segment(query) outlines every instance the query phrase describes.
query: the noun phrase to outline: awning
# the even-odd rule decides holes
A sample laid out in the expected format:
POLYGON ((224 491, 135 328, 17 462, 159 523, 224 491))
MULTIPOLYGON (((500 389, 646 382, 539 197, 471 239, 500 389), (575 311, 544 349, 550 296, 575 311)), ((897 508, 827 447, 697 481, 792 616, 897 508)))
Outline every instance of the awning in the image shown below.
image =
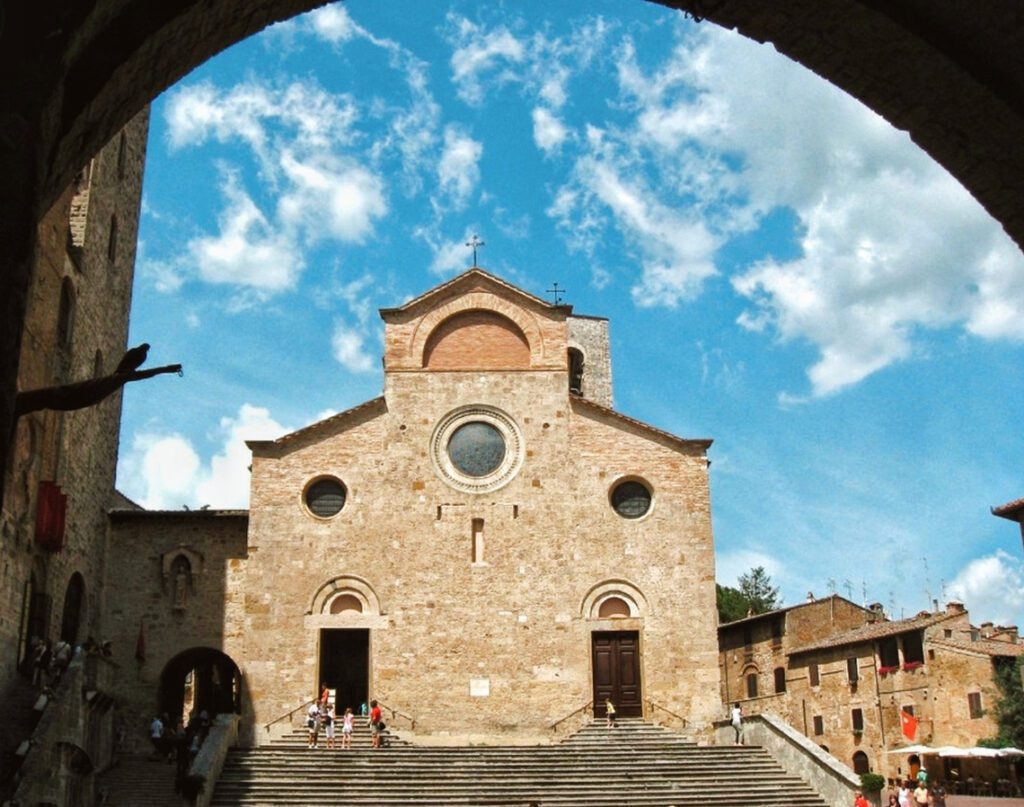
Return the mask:
POLYGON ((934 749, 926 745, 913 745, 890 750, 885 753, 892 754, 916 754, 920 755, 937 753, 937 749, 934 749))
POLYGON ((1008 758, 1024 756, 1024 751, 1013 747, 999 748, 975 747, 968 748, 950 747, 945 747, 938 750, 939 756, 944 757, 977 758, 1008 758))

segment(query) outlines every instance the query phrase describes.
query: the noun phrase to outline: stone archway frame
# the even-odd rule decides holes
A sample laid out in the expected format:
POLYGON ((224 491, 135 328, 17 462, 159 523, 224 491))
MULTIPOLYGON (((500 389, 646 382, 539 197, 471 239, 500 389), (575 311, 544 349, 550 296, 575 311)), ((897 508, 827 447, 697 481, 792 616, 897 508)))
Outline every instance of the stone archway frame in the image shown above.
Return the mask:
POLYGON ((410 338, 407 355, 417 367, 424 368, 426 346, 433 332, 443 323, 454 316, 472 311, 484 311, 496 314, 509 320, 518 327, 526 339, 530 352, 530 368, 534 369, 546 366, 545 355, 546 344, 543 338, 540 326, 532 313, 499 296, 489 292, 477 291, 458 298, 430 312, 420 320, 410 338))
POLYGON ((186 545, 182 544, 161 554, 161 576, 165 587, 170 582, 173 563, 179 556, 183 556, 189 563, 192 579, 196 580, 203 570, 204 558, 203 554, 186 545))
POLYGON ((304 619, 304 624, 308 628, 379 628, 388 626, 388 618, 382 608, 380 599, 374 587, 365 579, 350 575, 342 575, 324 582, 314 594, 304 619), (358 599, 363 609, 361 613, 346 612, 335 614, 330 613, 330 604, 335 598, 344 595, 350 595, 358 599))
POLYGON ((580 618, 586 621, 618 622, 624 619, 634 620, 640 620, 652 614, 648 601, 638 586, 624 579, 610 579, 598 583, 589 590, 582 601, 580 611, 580 618), (630 614, 628 618, 619 617, 615 618, 602 618, 598 616, 601 605, 606 600, 613 597, 621 599, 630 607, 630 614))

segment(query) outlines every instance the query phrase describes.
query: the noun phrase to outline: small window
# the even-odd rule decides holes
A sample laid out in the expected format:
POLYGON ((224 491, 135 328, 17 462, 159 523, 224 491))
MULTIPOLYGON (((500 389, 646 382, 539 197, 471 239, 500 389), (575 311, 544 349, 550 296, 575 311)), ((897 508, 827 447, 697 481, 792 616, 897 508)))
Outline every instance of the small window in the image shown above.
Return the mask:
POLYGON ((948 638, 946 639, 952 638, 953 633, 952 629, 944 629, 943 634, 944 632, 944 638, 948 638))
POLYGON ((758 677, 756 673, 753 672, 746 675, 747 698, 756 698, 758 695, 758 677))
POLYGON ((864 723, 863 712, 861 708, 856 708, 851 711, 852 727, 854 732, 863 732, 864 728, 864 723))
POLYGON ((859 679, 858 659, 855 657, 847 659, 848 677, 850 684, 856 684, 859 679))
POLYGON ((58 347, 62 350, 66 350, 70 347, 73 333, 74 311, 75 305, 73 284, 69 278, 65 278, 62 283, 59 304, 57 322, 57 334, 58 347))
POLYGON ((582 389, 584 370, 584 357, 582 352, 575 348, 568 348, 569 378, 569 389, 571 394, 582 395, 582 389))
POLYGON ((975 628, 971 628, 970 633, 970 640, 973 642, 977 642, 980 638, 980 634, 979 630, 975 628))
POLYGON ((338 479, 326 478, 315 482, 307 489, 305 498, 306 504, 311 513, 322 518, 329 518, 338 514, 345 505, 347 492, 345 487, 338 479))
POLYGON ((815 736, 820 736, 824 734, 823 719, 822 715, 815 715, 813 718, 813 730, 815 736))
POLYGON ((809 666, 809 679, 811 687, 820 685, 819 667, 817 663, 811 663, 809 666))
POLYGON ((972 719, 977 719, 984 716, 984 711, 982 707, 981 694, 980 692, 974 692, 972 693, 968 693, 968 702, 970 717, 972 719))
POLYGON ((916 663, 923 664, 925 660, 923 646, 923 635, 921 631, 916 631, 903 636, 903 644, 904 664, 916 663))
POLYGON ((935 658, 935 650, 933 649, 929 649, 928 652, 928 659, 932 662, 935 658))
POLYGON ((899 658, 898 641, 896 637, 889 637, 878 641, 879 662, 881 667, 894 668, 899 666, 899 658))
POLYGON ((914 715, 914 705, 905 705, 901 706, 901 710, 912 716, 914 715))
POLYGON ((481 518, 474 518, 471 523, 472 549, 472 561, 474 564, 483 563, 484 543, 484 520, 481 518))
POLYGON ((124 178, 126 163, 126 137, 124 132, 122 131, 119 138, 116 165, 117 176, 118 180, 122 180, 124 178))
POLYGON ((774 668, 774 685, 776 694, 786 693, 786 673, 785 668, 781 667, 774 668))
POLYGON ((118 224, 116 216, 112 215, 110 221, 110 227, 108 237, 107 254, 108 260, 112 262, 116 260, 118 243, 118 224))
POLYGON ((771 626, 772 645, 777 646, 781 644, 783 635, 783 623, 782 619, 777 619, 772 621, 771 626))
POLYGON ((651 505, 651 492, 643 483, 634 480, 622 482, 613 489, 611 497, 611 502, 614 509, 621 517, 632 519, 639 518, 647 514, 651 505))
POLYGON ((853 756, 853 766, 855 774, 865 774, 870 772, 870 765, 868 757, 866 753, 862 751, 857 751, 853 756))

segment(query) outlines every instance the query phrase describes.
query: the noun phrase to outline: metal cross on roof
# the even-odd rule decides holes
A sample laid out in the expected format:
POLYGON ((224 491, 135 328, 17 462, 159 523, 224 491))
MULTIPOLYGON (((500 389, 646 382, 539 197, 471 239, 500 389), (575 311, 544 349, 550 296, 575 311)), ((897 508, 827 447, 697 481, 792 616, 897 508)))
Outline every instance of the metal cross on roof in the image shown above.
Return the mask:
POLYGON ((472 266, 477 267, 477 248, 485 245, 485 242, 479 239, 477 235, 473 234, 470 240, 466 242, 466 246, 471 248, 473 252, 473 261, 472 266))
POLYGON ((546 293, 553 294, 554 298, 553 305, 559 305, 562 301, 561 294, 568 290, 564 288, 560 288, 557 281, 552 284, 552 289, 546 290, 546 293))

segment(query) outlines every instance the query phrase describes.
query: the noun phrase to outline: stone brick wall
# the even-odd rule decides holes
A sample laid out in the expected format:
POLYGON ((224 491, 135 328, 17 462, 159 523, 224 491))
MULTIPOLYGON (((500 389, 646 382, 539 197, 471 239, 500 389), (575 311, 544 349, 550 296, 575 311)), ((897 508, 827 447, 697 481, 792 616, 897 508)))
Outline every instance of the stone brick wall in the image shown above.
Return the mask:
POLYGON ((608 407, 613 407, 613 397, 612 370, 609 339, 609 327, 607 319, 596 317, 572 316, 568 318, 568 346, 579 349, 584 357, 584 370, 582 388, 582 396, 608 407))
POLYGON ((203 646, 223 651, 240 665, 243 657, 242 614, 246 588, 246 514, 241 511, 170 511, 114 510, 110 518, 110 545, 106 584, 108 605, 104 620, 105 635, 112 641, 113 660, 118 666, 118 715, 128 744, 146 748, 146 730, 157 709, 161 675, 170 659, 184 651, 203 646), (169 563, 184 548, 193 559, 192 578, 181 609, 175 607, 174 580, 166 573, 169 563), (140 662, 135 656, 141 627, 144 639, 144 660, 140 662))
MULTIPOLYGON (((78 639, 92 633, 101 639, 102 583, 106 540, 106 510, 113 487, 120 419, 120 394, 92 408, 71 413, 39 412, 22 417, 18 423, 12 460, 4 474, 5 495, 0 525, 2 559, 0 585, 0 694, 6 691, 15 674, 28 606, 25 599, 30 580, 51 599, 43 633, 55 638, 60 634, 65 593, 72 575, 81 574, 85 594, 78 639), (38 485, 43 479, 57 482, 68 498, 64 550, 54 554, 42 550, 34 541, 38 485)), ((97 368, 110 371, 125 349, 148 122, 148 108, 133 119, 90 163, 84 183, 68 188, 39 224, 35 265, 20 359, 19 388, 30 389, 94 376, 97 368), (62 346, 58 323, 62 287, 74 302, 66 346, 62 346), (112 216, 118 220, 117 242, 111 257, 109 232, 112 216)))

